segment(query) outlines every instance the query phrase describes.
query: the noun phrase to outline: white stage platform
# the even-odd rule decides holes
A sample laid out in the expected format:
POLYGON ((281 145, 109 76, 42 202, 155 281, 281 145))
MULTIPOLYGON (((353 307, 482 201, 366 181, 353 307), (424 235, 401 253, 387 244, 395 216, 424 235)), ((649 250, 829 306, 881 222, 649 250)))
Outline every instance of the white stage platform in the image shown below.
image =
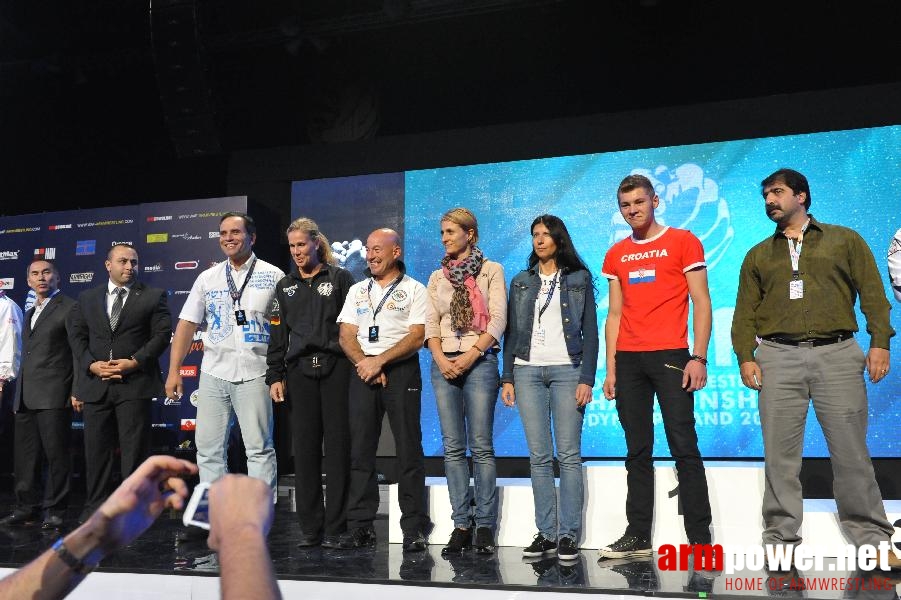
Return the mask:
MULTIPOLYGON (((763 526, 760 512, 764 485, 763 462, 705 462, 713 517, 712 535, 715 543, 734 546, 752 546, 760 543, 763 526)), ((585 502, 582 538, 578 541, 581 548, 591 549, 601 547, 619 538, 625 529, 626 471, 622 461, 595 461, 583 463, 585 502)), ((527 546, 536 532, 534 524, 534 508, 530 479, 499 479, 499 520, 497 540, 499 546, 527 546)), ((655 461, 655 517, 653 537, 655 545, 687 543, 680 514, 677 478, 673 461, 655 461)), ((801 534, 805 542, 823 548, 844 547, 847 543, 841 531, 834 500, 804 500, 805 516, 801 534)), ((435 526, 429 541, 433 544, 445 544, 452 530, 451 511, 445 478, 432 477, 426 481, 431 518, 435 526)), ((396 484, 389 486, 389 543, 401 543, 403 535, 399 525, 399 510, 396 484)), ((886 508, 891 523, 901 517, 901 501, 887 501, 886 508)))

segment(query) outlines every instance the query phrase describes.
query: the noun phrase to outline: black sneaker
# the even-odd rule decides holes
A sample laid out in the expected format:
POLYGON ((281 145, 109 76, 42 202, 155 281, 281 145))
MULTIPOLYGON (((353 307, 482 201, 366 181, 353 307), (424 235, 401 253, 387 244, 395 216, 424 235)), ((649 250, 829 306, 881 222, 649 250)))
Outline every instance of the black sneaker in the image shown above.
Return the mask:
POLYGON ((472 532, 468 529, 456 528, 453 531, 447 544, 441 551, 442 556, 446 556, 450 554, 459 554, 471 547, 472 532))
POLYGON ((649 540, 645 538, 626 534, 624 534, 619 540, 599 550, 599 556, 602 558, 631 558, 647 556, 652 556, 653 550, 649 540))
POLYGON ((423 533, 418 531, 407 534, 404 534, 402 548, 403 552, 416 552, 425 551, 428 543, 423 533))
POLYGON ((338 547, 348 549, 353 548, 370 547, 375 546, 376 540, 376 534, 372 526, 365 526, 356 528, 342 535, 338 547))
POLYGON ((556 554, 557 550, 557 546, 556 542, 546 539, 540 532, 535 535, 533 542, 527 547, 523 549, 522 554, 525 557, 540 557, 548 555, 556 554))
POLYGON ((492 531, 489 527, 478 527, 476 530, 474 546, 478 554, 494 554, 496 547, 492 531))
POLYGON ((565 536, 560 538, 557 550, 557 555, 560 560, 576 560, 579 556, 579 550, 574 540, 569 537, 565 536))
POLYGON ((341 534, 325 534, 322 539, 321 546, 323 548, 332 549, 341 548, 341 534))

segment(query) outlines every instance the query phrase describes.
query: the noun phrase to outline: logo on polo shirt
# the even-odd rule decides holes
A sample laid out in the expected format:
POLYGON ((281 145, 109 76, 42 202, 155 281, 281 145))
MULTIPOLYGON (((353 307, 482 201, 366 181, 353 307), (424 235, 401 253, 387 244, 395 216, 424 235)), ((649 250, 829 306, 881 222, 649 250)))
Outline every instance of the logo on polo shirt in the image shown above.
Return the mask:
POLYGON ((317 288, 318 293, 322 296, 326 297, 331 296, 333 290, 333 286, 331 282, 324 282, 319 284, 317 288))
POLYGON ((287 287, 282 288, 284 293, 288 296, 292 298, 298 288, 298 284, 294 284, 294 285, 287 287))

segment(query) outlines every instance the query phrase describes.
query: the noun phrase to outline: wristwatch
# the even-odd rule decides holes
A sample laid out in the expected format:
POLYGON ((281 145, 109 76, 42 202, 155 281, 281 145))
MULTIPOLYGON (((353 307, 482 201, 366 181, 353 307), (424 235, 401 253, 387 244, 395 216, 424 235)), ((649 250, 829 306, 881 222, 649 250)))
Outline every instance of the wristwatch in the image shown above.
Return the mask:
POLYGON ((486 352, 480 349, 477 345, 473 344, 472 348, 476 349, 482 359, 485 356, 486 352))

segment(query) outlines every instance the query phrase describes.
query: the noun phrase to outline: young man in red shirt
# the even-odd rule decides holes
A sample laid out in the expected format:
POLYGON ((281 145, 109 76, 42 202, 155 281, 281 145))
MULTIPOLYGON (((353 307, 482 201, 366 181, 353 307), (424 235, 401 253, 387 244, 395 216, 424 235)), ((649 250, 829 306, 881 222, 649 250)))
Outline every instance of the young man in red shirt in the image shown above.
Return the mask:
POLYGON ((655 393, 658 397, 667 441, 676 465, 688 543, 709 544, 711 517, 706 477, 695 430, 693 392, 707 385, 706 356, 711 330, 712 315, 703 245, 691 232, 657 223, 654 212, 660 201, 649 178, 631 174, 620 183, 617 193, 619 210, 632 230, 632 235, 612 245, 605 258, 601 274, 609 280, 609 309, 605 327, 607 372, 603 387, 606 399, 616 401, 616 408, 627 439, 627 528, 622 538, 599 550, 600 558, 625 558, 650 556, 654 503, 653 445, 654 441, 653 406, 655 393), (692 300, 694 345, 690 354, 687 333, 689 296, 692 300))

